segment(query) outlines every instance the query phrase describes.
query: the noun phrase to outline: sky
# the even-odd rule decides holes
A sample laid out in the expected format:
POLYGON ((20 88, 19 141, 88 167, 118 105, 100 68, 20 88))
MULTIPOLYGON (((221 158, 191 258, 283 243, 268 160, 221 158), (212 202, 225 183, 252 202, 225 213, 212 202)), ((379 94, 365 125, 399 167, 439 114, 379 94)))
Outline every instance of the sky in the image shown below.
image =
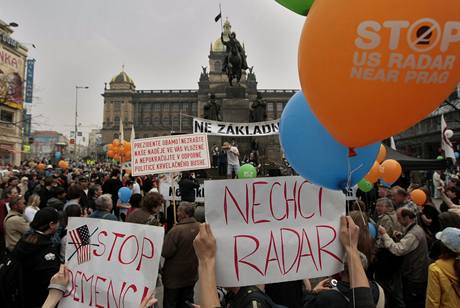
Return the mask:
POLYGON ((196 89, 202 66, 208 66, 209 44, 220 36, 220 22, 215 23, 214 18, 219 12, 219 2, 222 6, 222 15, 229 20, 240 41, 245 43, 248 65, 253 67, 261 89, 300 89, 297 71, 297 47, 305 18, 291 12, 272 0, 74 0, 2 0, 0 4, 1 19, 8 23, 15 22, 19 24, 12 37, 29 48, 29 57, 36 59, 32 113, 34 130, 56 130, 68 135, 74 124, 75 102, 75 86, 88 86, 89 90, 78 90, 78 101, 80 130, 85 132, 102 127, 103 97, 104 84, 121 71, 123 64, 126 71, 134 81, 137 89, 196 89), (30 43, 36 44, 36 48, 32 48, 30 43))

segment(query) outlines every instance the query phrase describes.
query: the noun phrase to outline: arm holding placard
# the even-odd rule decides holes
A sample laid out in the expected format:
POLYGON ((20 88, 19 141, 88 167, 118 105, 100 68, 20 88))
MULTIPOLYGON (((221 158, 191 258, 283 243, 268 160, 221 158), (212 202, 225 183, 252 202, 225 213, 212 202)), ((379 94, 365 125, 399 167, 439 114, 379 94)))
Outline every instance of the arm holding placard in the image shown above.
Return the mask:
POLYGON ((341 219, 340 236, 340 240, 347 254, 348 269, 350 277, 350 285, 353 290, 355 301, 355 307, 364 308, 370 308, 375 306, 367 277, 363 266, 361 260, 357 246, 359 237, 359 228, 349 216, 342 216, 341 219))
POLYGON ((217 292, 216 283, 216 272, 215 268, 216 264, 216 240, 213 235, 209 224, 201 224, 199 233, 196 237, 193 243, 194 249, 199 261, 199 280, 201 307, 207 308, 220 307, 220 304, 217 292))

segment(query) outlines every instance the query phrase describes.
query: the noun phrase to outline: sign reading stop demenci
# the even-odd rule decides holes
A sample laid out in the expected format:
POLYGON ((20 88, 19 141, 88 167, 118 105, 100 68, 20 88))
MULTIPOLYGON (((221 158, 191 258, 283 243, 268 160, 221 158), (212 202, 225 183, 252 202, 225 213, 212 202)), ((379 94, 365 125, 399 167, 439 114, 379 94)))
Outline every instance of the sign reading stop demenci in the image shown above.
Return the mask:
POLYGON ((208 143, 206 134, 188 134, 186 135, 164 136, 160 137, 140 139, 135 139, 132 143, 132 170, 133 176, 184 171, 191 170, 205 169, 210 168, 210 163, 208 143))

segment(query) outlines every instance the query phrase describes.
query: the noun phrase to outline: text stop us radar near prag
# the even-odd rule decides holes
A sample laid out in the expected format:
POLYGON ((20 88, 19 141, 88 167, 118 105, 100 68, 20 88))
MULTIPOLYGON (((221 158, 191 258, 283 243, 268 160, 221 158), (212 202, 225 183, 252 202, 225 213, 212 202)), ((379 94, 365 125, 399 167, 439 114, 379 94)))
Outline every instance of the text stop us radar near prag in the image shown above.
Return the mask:
POLYGON ((210 162, 207 134, 183 134, 185 135, 166 136, 151 138, 139 139, 135 139, 132 145, 132 168, 133 176, 139 176, 143 175, 192 170, 206 169, 210 168, 210 162))
POLYGON ((205 181, 206 218, 217 241, 216 271, 217 285, 225 287, 243 286, 328 276, 343 270, 343 251, 339 238, 340 216, 345 214, 345 198, 342 192, 329 190, 316 186, 298 176, 292 177, 262 178, 243 180, 229 180, 205 181))

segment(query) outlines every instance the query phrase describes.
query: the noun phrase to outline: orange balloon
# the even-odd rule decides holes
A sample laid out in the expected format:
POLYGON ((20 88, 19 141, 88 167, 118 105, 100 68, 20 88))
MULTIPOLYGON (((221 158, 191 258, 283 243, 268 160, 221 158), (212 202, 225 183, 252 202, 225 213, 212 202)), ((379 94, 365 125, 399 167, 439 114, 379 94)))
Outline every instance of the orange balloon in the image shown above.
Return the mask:
POLYGON ((113 157, 114 160, 119 161, 121 160, 121 158, 119 154, 115 154, 113 157))
POLYGON ((108 150, 110 151, 107 151, 107 155, 109 158, 113 158, 115 154, 116 153, 112 150, 108 150))
POLYGON ((410 194, 410 196, 413 202, 419 206, 421 206, 425 204, 427 197, 424 191, 420 189, 414 189, 410 194))
POLYGON ((124 153, 126 154, 131 153, 131 149, 129 146, 129 148, 125 146, 124 149, 124 153))
POLYGON ((124 146, 126 147, 124 148, 129 148, 127 149, 131 150, 131 143, 127 142, 124 146))
POLYGON ((58 167, 64 170, 66 170, 68 167, 68 163, 66 161, 62 160, 61 159, 58 163, 58 167))
POLYGON ((387 153, 385 146, 382 144, 381 144, 379 152, 376 160, 380 163, 384 161, 385 158, 387 153))
POLYGON ((112 150, 113 146, 113 144, 107 144, 107 150, 112 150))
POLYGON ((39 163, 36 167, 38 170, 43 171, 45 169, 46 165, 42 163, 39 163))
POLYGON ((115 147, 118 147, 120 144, 120 140, 119 139, 115 139, 112 141, 112 145, 115 147))
POLYGON ((390 184, 395 182, 400 177, 402 172, 402 168, 400 164, 396 160, 388 159, 390 160, 385 160, 381 165, 383 169, 383 174, 382 178, 385 182, 390 184))
POLYGON ((304 93, 315 115, 331 134, 341 143, 349 147, 360 147, 379 141, 396 134, 412 126, 433 111, 455 88, 460 80, 460 13, 458 0, 406 0, 402 6, 400 0, 351 0, 347 1, 321 0, 314 3, 305 22, 301 37, 298 56, 300 82, 304 93), (388 114, 383 120, 382 113, 388 114))
POLYGON ((371 183, 373 183, 377 182, 377 181, 381 175, 380 169, 380 165, 376 160, 368 173, 364 178, 371 183))

